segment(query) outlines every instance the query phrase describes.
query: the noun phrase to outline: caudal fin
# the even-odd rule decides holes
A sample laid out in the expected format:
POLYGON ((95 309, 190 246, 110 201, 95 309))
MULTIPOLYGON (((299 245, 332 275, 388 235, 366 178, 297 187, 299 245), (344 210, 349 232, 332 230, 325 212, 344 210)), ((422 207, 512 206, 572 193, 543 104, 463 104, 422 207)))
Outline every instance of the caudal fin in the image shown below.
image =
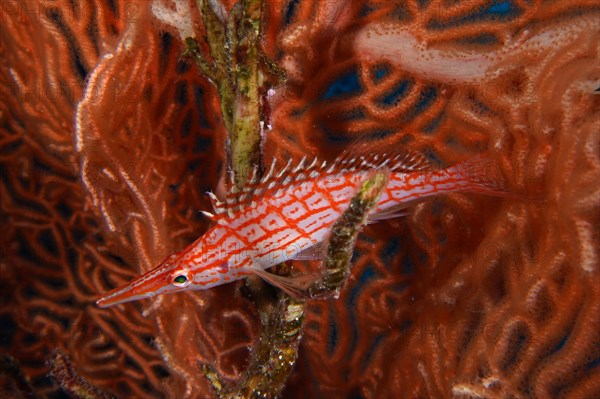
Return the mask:
POLYGON ((488 195, 503 196, 512 195, 508 188, 503 174, 498 164, 486 155, 478 155, 472 158, 454 165, 447 169, 448 173, 455 175, 459 179, 464 182, 464 190, 488 195))

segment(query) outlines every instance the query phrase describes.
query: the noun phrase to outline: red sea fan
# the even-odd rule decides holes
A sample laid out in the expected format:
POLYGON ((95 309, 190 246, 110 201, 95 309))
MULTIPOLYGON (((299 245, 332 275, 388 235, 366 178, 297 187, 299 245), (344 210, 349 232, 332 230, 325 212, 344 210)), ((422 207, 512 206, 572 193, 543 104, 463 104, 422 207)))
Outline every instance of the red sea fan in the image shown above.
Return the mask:
POLYGON ((99 386, 123 396, 160 396, 161 392, 177 395, 186 389, 207 390, 207 382, 198 375, 196 384, 189 378, 177 379, 184 360, 196 371, 198 362, 216 362, 220 372, 233 378, 240 371, 251 331, 248 327, 254 316, 245 302, 228 301, 204 310, 212 293, 202 299, 191 296, 174 298, 169 311, 161 312, 158 302, 148 313, 161 316, 144 317, 138 306, 120 310, 100 311, 92 304, 97 294, 119 284, 158 261, 202 232, 205 224, 197 210, 207 208, 203 194, 216 184, 223 144, 214 93, 211 85, 187 64, 178 61, 182 46, 170 35, 152 27, 147 7, 134 4, 71 4, 3 2, 3 16, 8 22, 2 26, 3 137, 2 214, 7 229, 2 232, 4 297, 1 310, 7 336, 3 343, 41 392, 49 389, 44 360, 56 346, 69 354, 76 370, 99 386), (194 342, 182 348, 187 356, 170 355, 169 340, 182 340, 175 333, 182 317, 198 318, 187 337, 194 342), (174 335, 161 335, 160 330, 165 324, 174 335))
MULTIPOLYGON (((597 397, 600 393, 598 238, 600 191, 600 96, 593 93, 600 85, 600 7, 596 1, 549 2, 533 1, 291 1, 266 3, 264 37, 265 53, 287 70, 288 80, 271 98, 271 128, 266 137, 266 157, 335 156, 358 137, 382 152, 402 145, 424 153, 439 164, 449 164, 485 149, 500 161, 499 171, 519 198, 495 199, 454 194, 418 205, 408 217, 369 227, 359 239, 352 275, 338 299, 309 303, 299 360, 284 397, 597 397)), ((182 31, 203 35, 195 2, 7 2, 3 2, 0 30, 0 166, 0 243, 0 350, 15 359, 32 388, 2 365, 3 392, 11 395, 31 389, 44 395, 53 392, 45 360, 56 347, 69 354, 72 368, 94 385, 122 397, 208 397, 211 391, 198 365, 210 363, 227 379, 238 378, 260 323, 251 303, 237 296, 233 284, 202 293, 173 295, 102 311, 93 306, 94 297, 158 263, 164 256, 200 235, 207 224, 197 211, 208 207, 203 192, 216 187, 224 157, 225 137, 215 91, 192 65, 180 61, 182 31), (161 23, 155 15, 176 15, 177 30, 161 23)))
POLYGON ((318 19, 300 19, 285 30, 280 39, 296 78, 274 113, 276 137, 271 146, 296 154, 299 148, 321 148, 351 141, 356 135, 376 138, 383 149, 404 145, 416 148, 442 163, 450 163, 484 147, 501 159, 501 171, 514 190, 530 193, 532 200, 501 201, 452 196, 417 206, 407 223, 395 222, 368 230, 373 238, 360 241, 352 279, 337 302, 315 302, 307 319, 301 369, 312 382, 313 395, 339 396, 392 397, 402 392, 409 397, 593 397, 599 395, 598 364, 598 217, 598 151, 600 118, 598 94, 593 94, 599 83, 598 50, 600 22, 597 4, 589 2, 544 4, 434 1, 371 4, 357 9, 350 19, 346 8, 332 24, 318 19), (491 19, 484 10, 504 7, 506 12, 491 19), (317 48, 321 57, 306 57, 317 48))

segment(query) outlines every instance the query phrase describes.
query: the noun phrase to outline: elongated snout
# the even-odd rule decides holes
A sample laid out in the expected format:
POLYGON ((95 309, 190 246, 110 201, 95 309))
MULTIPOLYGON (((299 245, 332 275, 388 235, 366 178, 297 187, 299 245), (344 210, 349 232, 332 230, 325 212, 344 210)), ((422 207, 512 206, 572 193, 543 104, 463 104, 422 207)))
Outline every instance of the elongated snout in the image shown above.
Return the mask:
POLYGON ((113 306, 119 304, 146 298, 150 298, 158 294, 164 287, 164 279, 157 279, 154 281, 148 280, 142 283, 138 282, 141 278, 136 279, 129 283, 120 287, 114 289, 103 295, 96 301, 96 305, 102 308, 113 306))
POLYGON ((164 293, 178 291, 186 284, 181 284, 178 286, 171 285, 171 275, 182 252, 178 251, 169 256, 157 267, 136 278, 127 284, 118 287, 99 297, 96 302, 97 306, 104 308, 124 303, 152 297, 164 293))

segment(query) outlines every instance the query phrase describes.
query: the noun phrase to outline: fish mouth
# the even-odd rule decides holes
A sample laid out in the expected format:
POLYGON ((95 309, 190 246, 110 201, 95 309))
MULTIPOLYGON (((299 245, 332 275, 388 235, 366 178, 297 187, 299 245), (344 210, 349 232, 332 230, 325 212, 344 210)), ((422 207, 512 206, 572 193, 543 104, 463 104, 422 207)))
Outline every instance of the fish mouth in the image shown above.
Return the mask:
POLYGON ((101 296, 96 301, 96 305, 101 308, 106 308, 112 306, 142 299, 150 298, 163 293, 175 292, 181 289, 170 284, 169 278, 176 264, 182 255, 182 251, 178 251, 169 256, 157 267, 135 278, 128 283, 116 288, 101 296))
POLYGON ((118 287, 99 297, 96 301, 96 305, 101 308, 105 308, 120 304, 143 299, 150 298, 156 295, 161 284, 157 283, 150 286, 147 285, 143 287, 139 286, 135 287, 135 279, 134 282, 118 287))

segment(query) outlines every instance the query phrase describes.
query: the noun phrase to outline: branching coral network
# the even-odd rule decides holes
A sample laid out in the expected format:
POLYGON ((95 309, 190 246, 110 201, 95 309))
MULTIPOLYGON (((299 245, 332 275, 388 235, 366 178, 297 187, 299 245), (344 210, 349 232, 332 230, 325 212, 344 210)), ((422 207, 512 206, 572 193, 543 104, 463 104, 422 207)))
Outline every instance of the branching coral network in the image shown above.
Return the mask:
MULTIPOLYGON (((592 398, 600 396, 598 247, 600 159, 600 67, 600 8, 597 1, 387 1, 266 1, 251 35, 235 39, 261 61, 249 72, 262 88, 248 104, 255 119, 238 119, 254 126, 240 154, 263 142, 262 158, 299 159, 308 153, 331 160, 359 137, 376 151, 406 146, 445 166, 485 150, 496 159, 510 188, 525 198, 496 199, 454 194, 421 203, 404 218, 368 226, 356 240, 352 270, 337 299, 311 301, 297 309, 292 302, 264 302, 291 307, 288 314, 303 317, 303 331, 296 362, 283 388, 282 397, 432 397, 537 397, 592 398)), ((238 87, 227 68, 215 76, 215 59, 229 56, 210 47, 222 33, 205 30, 209 16, 214 26, 234 26, 244 20, 243 9, 229 1, 76 2, 11 0, 0 3, 0 269, 0 371, 2 396, 53 395, 63 386, 119 397, 205 397, 214 394, 214 383, 238 387, 249 367, 274 359, 267 350, 248 348, 274 341, 264 333, 279 331, 276 318, 263 325, 261 314, 241 286, 229 285, 204 292, 166 296, 113 309, 100 310, 92 304, 98 294, 123 283, 199 237, 209 222, 197 211, 210 208, 203 192, 223 189, 222 178, 237 147, 227 140, 238 87), (186 50, 200 65, 181 58, 186 50)), ((252 164, 261 160, 251 157, 232 164, 252 164)))

